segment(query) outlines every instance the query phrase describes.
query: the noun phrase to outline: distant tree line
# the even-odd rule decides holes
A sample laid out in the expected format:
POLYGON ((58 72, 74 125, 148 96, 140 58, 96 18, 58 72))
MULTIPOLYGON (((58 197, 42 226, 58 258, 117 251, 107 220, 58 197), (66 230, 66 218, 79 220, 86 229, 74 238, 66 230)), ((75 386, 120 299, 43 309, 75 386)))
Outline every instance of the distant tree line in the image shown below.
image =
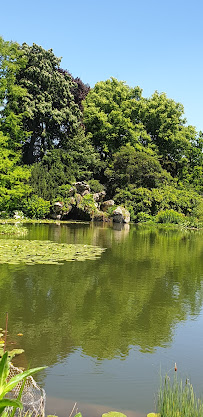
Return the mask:
POLYGON ((52 50, 47 51, 35 44, 28 46, 25 42, 21 45, 14 42, 8 42, 0 38, 0 211, 12 214, 13 210, 21 210, 26 213, 30 201, 50 208, 56 200, 65 201, 68 197, 69 186, 76 181, 91 182, 94 193, 105 188, 107 198, 113 198, 117 204, 122 204, 130 210, 132 218, 135 222, 156 214, 161 210, 173 209, 186 215, 202 218, 203 214, 202 202, 203 184, 203 133, 196 131, 195 127, 186 125, 183 105, 168 98, 165 93, 156 92, 149 98, 144 98, 140 87, 130 87, 124 82, 114 78, 98 82, 92 89, 79 78, 75 78, 66 70, 60 68, 60 59, 55 56, 52 50))

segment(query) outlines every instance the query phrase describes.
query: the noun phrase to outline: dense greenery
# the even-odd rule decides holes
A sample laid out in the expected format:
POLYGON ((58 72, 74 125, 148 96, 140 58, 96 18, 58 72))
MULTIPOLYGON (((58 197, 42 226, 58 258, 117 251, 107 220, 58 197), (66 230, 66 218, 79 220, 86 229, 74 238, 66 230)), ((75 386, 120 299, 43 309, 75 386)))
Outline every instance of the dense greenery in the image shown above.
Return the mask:
POLYGON ((124 82, 113 78, 99 82, 91 89, 78 78, 74 78, 68 71, 60 68, 60 59, 55 56, 52 50, 47 51, 35 44, 29 46, 25 43, 19 45, 13 42, 7 42, 0 38, 0 211, 12 215, 15 210, 22 210, 27 217, 42 218, 49 215, 54 203, 58 201, 69 202, 71 185, 76 181, 85 181, 91 184, 92 192, 105 189, 107 199, 114 199, 116 204, 124 205, 131 212, 131 219, 135 221, 148 220, 162 210, 174 210, 192 219, 191 224, 201 224, 203 215, 202 193, 203 189, 203 134, 191 126, 187 126, 182 105, 167 97, 165 93, 156 92, 149 98, 144 98, 140 87, 131 88, 124 82))

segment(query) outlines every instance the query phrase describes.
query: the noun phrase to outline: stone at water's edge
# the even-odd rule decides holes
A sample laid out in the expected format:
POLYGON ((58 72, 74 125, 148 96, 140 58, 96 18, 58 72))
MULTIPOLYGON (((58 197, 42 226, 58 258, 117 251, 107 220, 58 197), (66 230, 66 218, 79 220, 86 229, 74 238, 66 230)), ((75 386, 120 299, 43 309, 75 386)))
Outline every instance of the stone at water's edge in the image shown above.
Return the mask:
POLYGON ((130 215, 129 211, 124 208, 125 207, 119 206, 113 211, 113 221, 117 223, 129 223, 130 221, 130 215))
POLYGON ((114 206, 114 200, 107 200, 102 203, 101 204, 101 210, 103 211, 107 211, 108 209, 109 208, 113 206, 114 206))

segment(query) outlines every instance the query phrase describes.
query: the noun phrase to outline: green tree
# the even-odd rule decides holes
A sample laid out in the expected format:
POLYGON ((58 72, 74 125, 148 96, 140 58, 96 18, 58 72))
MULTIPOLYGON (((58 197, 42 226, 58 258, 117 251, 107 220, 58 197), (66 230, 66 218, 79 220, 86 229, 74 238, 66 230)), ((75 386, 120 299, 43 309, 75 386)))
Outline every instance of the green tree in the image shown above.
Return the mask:
POLYGON ((30 170, 26 167, 21 167, 22 159, 22 154, 21 149, 26 137, 26 133, 23 128, 22 118, 24 114, 17 109, 17 102, 25 97, 27 93, 25 89, 16 83, 16 77, 21 68, 25 65, 26 61, 17 43, 4 41, 0 36, 0 125, 0 211, 11 211, 20 208, 21 201, 28 196, 31 191, 29 184, 30 170), (12 106, 10 106, 10 101, 12 97, 12 106))
POLYGON ((90 138, 103 159, 109 157, 122 146, 129 143, 141 149, 143 145, 148 146, 150 142, 150 138, 142 124, 139 120, 139 109, 138 104, 141 98, 142 91, 139 87, 131 88, 122 81, 118 81, 114 77, 105 81, 98 82, 92 90, 88 94, 83 104, 84 106, 84 121, 86 133, 90 138))
POLYGON ((20 166, 21 152, 10 149, 10 138, 6 136, 0 131, 0 211, 12 212, 15 209, 21 209, 22 200, 28 196, 31 192, 31 188, 29 184, 30 170, 26 167, 20 166))
POLYGON ((76 136, 69 140, 69 147, 68 152, 63 149, 54 149, 46 153, 41 162, 35 163, 32 168, 31 175, 31 184, 32 188, 37 195, 48 200, 52 201, 55 199, 62 199, 67 196, 68 189, 66 185, 79 180, 88 180, 93 177, 93 172, 96 168, 97 164, 99 158, 90 142, 84 135, 84 131, 81 127, 76 136))
POLYGON ((109 185, 114 192, 116 188, 126 188, 130 183, 137 187, 143 187, 151 189, 152 188, 159 187, 172 181, 172 178, 168 172, 162 168, 160 163, 156 156, 152 153, 142 150, 137 150, 131 145, 127 144, 126 146, 121 147, 121 149, 113 155, 113 159, 112 162, 105 172, 109 180, 109 185))
POLYGON ((24 43, 20 49, 26 59, 26 65, 20 69, 16 75, 16 84, 27 91, 27 95, 15 100, 13 96, 10 96, 6 107, 12 110, 18 108, 18 112, 23 115, 22 121, 24 129, 28 134, 28 138, 24 146, 24 162, 29 164, 42 159, 47 150, 58 147, 62 147, 68 149, 68 140, 75 135, 80 124, 81 114, 79 107, 75 102, 73 94, 71 91, 75 85, 69 72, 60 72, 60 59, 55 56, 52 50, 45 51, 42 47, 35 44, 29 46, 24 43))
POLYGON ((184 117, 184 108, 182 104, 178 103, 171 99, 167 98, 166 94, 156 92, 148 99, 143 99, 140 105, 140 119, 144 125, 153 143, 157 147, 157 152, 161 157, 162 166, 168 170, 174 176, 179 175, 187 162, 188 164, 187 156, 192 146, 192 142, 195 138, 196 134, 195 128, 191 126, 186 126, 186 120, 184 117))
POLYGON ((10 149, 17 150, 19 149, 26 137, 26 133, 23 128, 22 118, 23 114, 18 108, 18 102, 24 98, 27 94, 26 89, 16 83, 16 77, 19 72, 26 64, 26 60, 18 44, 14 42, 10 42, 4 41, 2 37, 0 37, 0 129, 7 137, 7 142, 10 149))

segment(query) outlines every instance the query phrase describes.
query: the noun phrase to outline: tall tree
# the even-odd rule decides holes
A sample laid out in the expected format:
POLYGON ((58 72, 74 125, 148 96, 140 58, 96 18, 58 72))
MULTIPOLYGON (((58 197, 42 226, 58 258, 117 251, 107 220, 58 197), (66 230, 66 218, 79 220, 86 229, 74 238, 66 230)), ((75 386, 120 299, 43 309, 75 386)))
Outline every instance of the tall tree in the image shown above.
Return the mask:
POLYGON ((4 41, 0 36, 0 125, 0 211, 11 211, 19 208, 23 198, 27 197, 31 191, 29 184, 30 170, 26 167, 22 167, 22 145, 26 139, 26 132, 24 132, 22 123, 23 113, 17 110, 17 102, 26 96, 26 90, 16 84, 16 77, 21 68, 25 65, 25 59, 17 43, 4 41), (9 105, 12 96, 12 106, 9 105))
MULTIPOLYGON (((60 59, 55 56, 52 50, 45 51, 42 47, 35 44, 28 46, 25 42, 22 46, 22 52, 26 59, 26 65, 16 74, 16 83, 22 88, 27 90, 27 95, 22 97, 17 100, 18 111, 23 114, 22 122, 25 131, 30 132, 29 137, 24 146, 24 162, 30 164, 41 159, 47 150, 56 147, 61 147, 68 148, 68 142, 69 138, 73 138, 77 131, 78 127, 81 123, 81 113, 78 104, 76 104, 72 90, 75 85, 72 78, 68 72, 62 73, 59 71, 60 59)), ((12 95, 8 100, 8 104, 12 110, 16 104, 12 95)))
POLYGON ((18 102, 27 95, 26 89, 21 86, 20 87, 16 81, 17 74, 26 64, 26 60, 19 46, 16 42, 12 42, 4 41, 2 37, 0 37, 0 129, 7 137, 9 147, 14 150, 19 149, 26 137, 26 132, 24 132, 22 120, 23 116, 23 112, 18 110, 18 102))
POLYGON ((195 129, 191 126, 186 126, 186 120, 184 117, 184 108, 182 104, 168 98, 165 93, 159 93, 157 91, 148 99, 143 99, 140 108, 139 116, 147 131, 153 143, 157 147, 157 151, 161 158, 162 166, 171 172, 173 176, 178 176, 182 169, 185 164, 188 152, 194 139, 196 134, 195 129))
POLYGON ((105 159, 109 157, 122 146, 128 143, 142 147, 143 145, 148 146, 150 142, 150 137, 147 133, 143 125, 139 120, 139 109, 138 104, 141 98, 142 91, 139 87, 131 88, 121 81, 112 78, 106 81, 98 82, 92 90, 88 94, 84 102, 84 122, 87 135, 91 138, 95 146, 100 153, 103 159, 105 159))

